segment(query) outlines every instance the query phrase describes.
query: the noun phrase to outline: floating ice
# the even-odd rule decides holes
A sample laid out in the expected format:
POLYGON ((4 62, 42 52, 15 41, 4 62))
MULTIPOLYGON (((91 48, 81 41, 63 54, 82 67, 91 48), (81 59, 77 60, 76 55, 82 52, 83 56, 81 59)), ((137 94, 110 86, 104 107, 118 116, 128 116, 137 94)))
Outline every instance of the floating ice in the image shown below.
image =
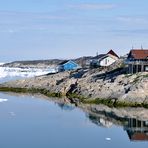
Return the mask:
POLYGON ((107 141, 111 141, 111 138, 106 138, 107 141))
POLYGON ((51 73, 55 73, 56 71, 56 69, 54 68, 46 68, 42 69, 36 68, 16 68, 4 67, 0 67, 0 78, 11 77, 32 77, 46 74, 51 73))
POLYGON ((0 98, 0 102, 7 102, 9 100, 7 99, 0 98))

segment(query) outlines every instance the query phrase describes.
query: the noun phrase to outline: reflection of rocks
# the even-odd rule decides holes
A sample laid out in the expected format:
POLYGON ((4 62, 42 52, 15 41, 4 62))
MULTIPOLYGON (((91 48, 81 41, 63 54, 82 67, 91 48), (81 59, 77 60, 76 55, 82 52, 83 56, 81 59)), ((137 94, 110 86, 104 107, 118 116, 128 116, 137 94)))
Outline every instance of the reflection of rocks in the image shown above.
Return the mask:
MULTIPOLYGON (((86 112, 86 116, 88 117, 91 122, 99 126, 107 127, 108 128, 112 127, 112 125, 121 126, 125 127, 124 128, 124 130, 126 130, 130 140, 139 140, 143 141, 144 140, 148 140, 148 109, 140 108, 110 108, 106 106, 102 105, 86 105, 80 104, 79 107, 80 108, 85 112, 86 112)), ((52 98, 46 97, 42 95, 36 95, 34 96, 38 97, 54 101, 61 109, 67 111, 71 111, 76 108, 75 107, 75 106, 71 104, 67 98, 52 98)), ((25 94, 11 93, 11 95, 22 96, 22 95, 25 96, 29 94, 25 94)), ((15 116, 16 115, 12 112, 10 112, 11 116, 15 116)))
POLYGON ((75 109, 75 106, 71 105, 72 104, 61 103, 57 102, 57 104, 62 110, 71 111, 75 109))
POLYGON ((114 119, 120 121, 121 121, 128 118, 134 118, 140 120, 147 121, 148 119, 148 109, 142 108, 129 108, 131 107, 123 108, 111 108, 107 106, 103 105, 82 105, 82 108, 85 108, 83 109, 89 112, 94 113, 98 115, 104 116, 108 118, 114 119))
POLYGON ((93 124, 94 123, 99 126, 108 127, 106 128, 112 127, 113 124, 119 126, 123 126, 127 133, 131 141, 148 141, 148 110, 143 108, 124 108, 120 109, 110 108, 106 106, 102 105, 90 105, 86 107, 83 107, 84 111, 88 112, 87 113, 87 116, 90 120, 93 124))

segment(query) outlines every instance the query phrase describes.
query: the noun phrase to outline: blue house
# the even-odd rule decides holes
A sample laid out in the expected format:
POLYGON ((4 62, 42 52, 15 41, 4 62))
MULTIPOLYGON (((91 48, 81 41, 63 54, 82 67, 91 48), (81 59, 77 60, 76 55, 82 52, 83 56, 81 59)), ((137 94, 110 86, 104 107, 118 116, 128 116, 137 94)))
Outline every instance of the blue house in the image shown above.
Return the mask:
POLYGON ((81 67, 78 65, 78 64, 71 60, 67 61, 68 60, 64 61, 58 65, 58 72, 65 71, 75 70, 81 67))

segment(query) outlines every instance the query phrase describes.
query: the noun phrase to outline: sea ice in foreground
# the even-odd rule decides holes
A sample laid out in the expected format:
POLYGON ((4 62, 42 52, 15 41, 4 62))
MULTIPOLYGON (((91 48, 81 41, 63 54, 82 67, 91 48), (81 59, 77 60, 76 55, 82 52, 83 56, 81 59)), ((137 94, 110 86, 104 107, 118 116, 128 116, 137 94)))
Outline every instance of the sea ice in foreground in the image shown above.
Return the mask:
POLYGON ((7 99, 0 98, 0 103, 3 102, 7 102, 9 100, 7 99))

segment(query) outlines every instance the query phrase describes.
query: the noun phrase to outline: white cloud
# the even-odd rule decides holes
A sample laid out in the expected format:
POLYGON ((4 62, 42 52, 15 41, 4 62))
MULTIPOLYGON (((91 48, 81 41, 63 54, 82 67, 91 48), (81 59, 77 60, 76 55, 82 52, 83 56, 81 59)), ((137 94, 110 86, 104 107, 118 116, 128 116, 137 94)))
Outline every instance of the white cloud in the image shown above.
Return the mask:
POLYGON ((50 20, 59 20, 66 19, 66 16, 60 15, 62 14, 58 14, 54 13, 56 14, 44 13, 39 13, 39 12, 37 13, 33 12, 35 13, 31 12, 21 12, 17 11, 19 12, 13 11, 0 11, 0 16, 2 20, 3 18, 3 22, 5 18, 6 20, 9 19, 14 21, 18 19, 21 20, 25 20, 23 21, 28 20, 26 21, 31 20, 43 19, 50 20))
POLYGON ((129 16, 121 16, 116 18, 118 19, 116 20, 126 23, 135 23, 138 24, 136 23, 140 24, 138 23, 143 24, 148 23, 147 17, 139 17, 133 16, 135 17, 129 16))
POLYGON ((73 5, 69 5, 69 7, 79 9, 93 10, 103 10, 116 8, 118 6, 115 4, 95 4, 87 3, 89 4, 85 4, 73 5))
POLYGON ((66 16, 61 14, 45 13, 25 12, 7 11, 0 11, 0 16, 1 20, 0 25, 0 33, 14 34, 17 33, 29 31, 45 31, 50 30, 50 29, 53 25, 57 24, 61 21, 66 20, 67 18, 66 16))

